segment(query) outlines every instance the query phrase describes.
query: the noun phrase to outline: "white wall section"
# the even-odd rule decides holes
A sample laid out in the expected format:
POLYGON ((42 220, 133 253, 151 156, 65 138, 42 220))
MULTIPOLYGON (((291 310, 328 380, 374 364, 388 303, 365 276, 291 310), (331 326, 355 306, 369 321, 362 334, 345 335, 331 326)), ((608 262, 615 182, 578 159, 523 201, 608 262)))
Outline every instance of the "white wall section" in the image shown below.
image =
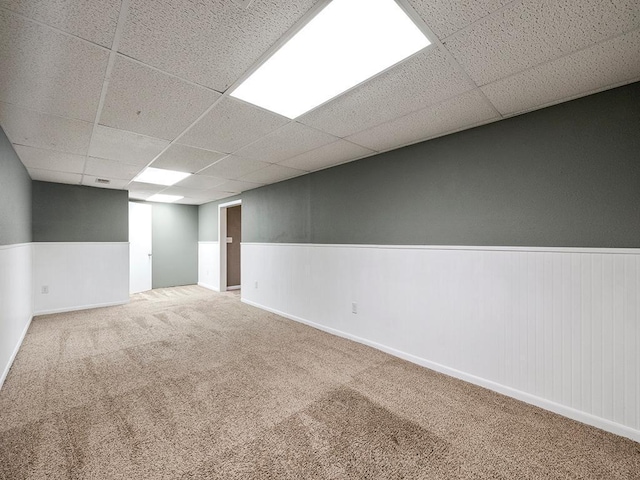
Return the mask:
POLYGON ((3 383, 25 335, 32 317, 32 244, 15 244, 6 246, 0 246, 0 388, 3 383))
POLYGON ((129 242, 100 243, 66 242, 48 242, 46 243, 33 243, 33 283, 34 315, 99 307, 127 303, 129 299, 129 242), (43 293, 43 287, 48 288, 48 293, 43 293))
POLYGON ((198 285, 216 291, 220 291, 220 256, 219 243, 216 241, 202 241, 198 243, 198 285))
POLYGON ((244 243, 242 250, 242 299, 246 302, 371 345, 420 364, 478 384, 624 436, 640 441, 640 249, 525 248, 511 247, 414 247, 244 243), (352 313, 353 302, 357 303, 357 314, 352 313))

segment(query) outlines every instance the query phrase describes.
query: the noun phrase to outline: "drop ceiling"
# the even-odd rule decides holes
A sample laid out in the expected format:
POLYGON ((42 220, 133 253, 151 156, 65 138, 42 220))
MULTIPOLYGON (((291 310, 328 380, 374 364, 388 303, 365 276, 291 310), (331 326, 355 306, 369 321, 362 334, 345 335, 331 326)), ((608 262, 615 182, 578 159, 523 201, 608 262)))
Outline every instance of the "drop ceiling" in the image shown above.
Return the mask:
POLYGON ((640 0, 400 0, 428 35, 433 45, 293 121, 230 97, 230 91, 326 1, 275 2, 271 0, 194 2, 190 0, 0 0, 0 123, 33 179, 55 182, 128 190, 131 198, 145 199, 158 192, 185 196, 179 203, 200 204, 325 168, 640 80, 640 0), (187 171, 196 174, 170 188, 131 181, 146 166, 187 171), (110 179, 110 184, 95 183, 98 179, 110 179))

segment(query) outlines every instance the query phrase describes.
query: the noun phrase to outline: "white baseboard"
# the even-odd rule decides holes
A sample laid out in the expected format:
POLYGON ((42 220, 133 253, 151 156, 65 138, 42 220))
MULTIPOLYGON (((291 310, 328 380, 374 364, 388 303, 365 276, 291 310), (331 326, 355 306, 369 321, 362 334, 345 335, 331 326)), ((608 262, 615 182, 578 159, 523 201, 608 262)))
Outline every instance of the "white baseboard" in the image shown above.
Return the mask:
POLYGON ((33 316, 31 316, 28 321, 22 333, 18 342, 15 347, 7 364, 0 378, 0 389, 1 389, 13 363, 22 344, 28 330, 30 326, 33 316))
POLYGON ((510 397, 539 407, 591 426, 640 442, 640 431, 545 399, 540 397, 475 376, 401 351, 345 332, 276 310, 246 299, 242 298, 243 303, 256 307, 340 337, 358 342, 419 365, 485 388, 510 397))
POLYGON ((198 282, 197 285, 202 287, 216 292, 220 292, 219 288, 217 288, 213 286, 202 282, 198 282))
POLYGON ((228 291, 235 290, 239 290, 241 289, 241 285, 237 285, 233 286, 227 286, 226 290, 228 291))
POLYGON ((121 301, 79 306, 67 307, 56 309, 49 310, 45 310, 34 312, 34 316, 45 315, 49 314, 62 313, 84 310, 99 308, 114 306, 129 304, 129 300, 121 301))

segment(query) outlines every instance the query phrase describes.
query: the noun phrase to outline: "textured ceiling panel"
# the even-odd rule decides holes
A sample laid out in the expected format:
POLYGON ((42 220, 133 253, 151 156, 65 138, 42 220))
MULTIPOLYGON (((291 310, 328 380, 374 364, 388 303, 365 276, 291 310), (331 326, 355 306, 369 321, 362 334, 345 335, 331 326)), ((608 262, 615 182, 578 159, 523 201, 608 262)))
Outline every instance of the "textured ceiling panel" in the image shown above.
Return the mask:
POLYGON ((239 193, 259 187, 264 184, 235 180, 229 180, 215 187, 215 191, 234 193, 239 193))
POLYGON ((517 2, 464 30, 452 36, 446 43, 447 47, 479 86, 588 46, 637 27, 640 23, 640 2, 636 0, 531 0, 517 2))
POLYGON ((246 182, 268 184, 273 183, 298 176, 306 173, 305 171, 279 165, 273 164, 262 169, 255 171, 240 178, 239 180, 246 182))
POLYGON ((103 178, 110 178, 127 180, 128 181, 132 179, 142 170, 142 167, 123 163, 113 160, 99 158, 89 157, 86 164, 85 174, 103 178))
POLYGON ((209 167, 201 172, 202 174, 215 176, 227 179, 236 179, 242 176, 265 167, 270 164, 255 160, 247 159, 235 156, 230 156, 209 167))
POLYGON ((119 49, 122 53, 173 74, 223 92, 240 76, 300 18, 314 4, 315 0, 299 0, 295 2, 287 2, 286 6, 272 0, 255 0, 247 10, 228 0, 193 1, 189 0, 131 0, 128 18, 119 49))
POLYGON ((0 0, 0 6, 82 38, 106 47, 110 48, 115 34, 121 1, 117 0, 96 0, 92 1, 82 0, 0 0))
POLYGON ((176 186, 172 186, 162 191, 162 194, 185 196, 189 199, 198 200, 202 203, 220 198, 224 196, 229 196, 229 193, 224 192, 220 192, 215 189, 198 189, 176 186))
POLYGON ((0 102, 0 124, 7 133, 12 143, 82 155, 86 155, 88 149, 92 128, 92 124, 78 120, 73 120, 51 115, 43 114, 24 109, 5 103, 0 102))
POLYGON ((192 189, 211 189, 225 182, 225 179, 217 177, 205 175, 192 175, 177 183, 175 186, 184 187, 192 189))
POLYGON ((99 122, 100 124, 155 137, 172 140, 183 131, 221 95, 210 90, 183 81, 120 56, 116 60, 110 81, 103 110, 99 122))
POLYGON ((381 75, 330 102, 322 107, 299 118, 300 122, 314 127, 340 137, 344 137, 460 94, 475 87, 458 67, 452 65, 444 52, 432 47, 414 56, 381 75))
POLYGON ((209 202, 226 198, 235 195, 232 193, 220 191, 216 189, 203 191, 198 197, 190 197, 197 200, 198 200, 198 204, 209 202))
POLYGON ((128 184, 127 188, 129 191, 129 197, 132 198, 145 199, 154 194, 158 193, 166 188, 165 186, 145 183, 139 182, 132 182, 128 184))
POLYGON ((640 79, 640 29, 609 41, 542 65, 488 85, 481 88, 502 114, 513 114, 599 89, 618 82, 640 79))
POLYGON ((122 35, 108 85, 98 125, 93 128, 122 0, 0 0, 0 122, 22 159, 38 179, 95 185, 95 176, 114 180, 105 188, 130 188, 139 199, 167 189, 161 186, 127 181, 155 159, 154 167, 201 173, 180 183, 188 203, 202 203, 272 183, 304 171, 312 171, 499 119, 488 98, 506 115, 512 115, 640 79, 640 0, 406 0, 442 41, 294 121, 219 93, 256 66, 256 61, 320 1, 276 2, 272 0, 125 0, 128 13, 119 31, 122 35))
POLYGON ((70 173, 83 173, 85 162, 85 157, 80 155, 76 155, 20 145, 15 145, 14 147, 22 163, 28 168, 36 169, 53 170, 70 173))
POLYGON ((93 187, 105 188, 112 189, 124 189, 130 181, 121 179, 102 176, 98 177, 93 176, 85 174, 82 179, 82 185, 93 187), (102 180, 106 179, 109 180, 109 184, 100 183, 96 180, 102 180))
POLYGON ((161 168, 186 172, 193 173, 197 172, 223 158, 226 154, 219 153, 179 144, 173 144, 171 147, 155 160, 151 166, 157 168, 161 168))
POLYGON ((55 183, 72 184, 80 184, 82 180, 82 174, 60 172, 47 170, 35 169, 28 169, 28 172, 32 179, 38 181, 43 181, 55 183))
POLYGON ((313 171, 324 168, 375 153, 371 150, 344 140, 339 141, 326 145, 281 162, 278 164, 302 170, 313 171))
POLYGON ((289 121, 284 117, 253 106, 244 102, 225 97, 179 140, 181 144, 185 144, 211 150, 227 153, 231 153, 271 132, 289 121))
POLYGON ((254 143, 237 151, 237 155, 243 157, 270 163, 276 163, 299 154, 336 141, 336 137, 296 122, 291 122, 254 143))
POLYGON ((108 60, 108 52, 104 49, 70 36, 62 34, 0 9, 0 100, 42 112, 94 122, 108 60))
POLYGON ((358 144, 380 151, 387 150, 468 127, 499 117, 477 89, 435 106, 424 109, 349 137, 348 139, 358 144))
POLYGON ((91 142, 89 150, 89 155, 96 157, 114 160, 135 165, 145 166, 151 162, 161 151, 169 145, 168 141, 121 130, 98 125, 95 130, 91 142))
POLYGON ((408 0, 415 10, 438 37, 442 39, 465 27, 509 3, 512 0, 408 0))

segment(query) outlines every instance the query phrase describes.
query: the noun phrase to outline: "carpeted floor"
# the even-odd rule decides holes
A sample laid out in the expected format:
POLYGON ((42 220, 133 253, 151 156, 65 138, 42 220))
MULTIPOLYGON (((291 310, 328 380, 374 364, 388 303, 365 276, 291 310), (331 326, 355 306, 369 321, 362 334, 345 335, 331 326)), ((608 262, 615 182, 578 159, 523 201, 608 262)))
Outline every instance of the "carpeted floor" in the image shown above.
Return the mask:
POLYGON ((517 401, 412 364, 351 341, 345 340, 242 304, 237 293, 217 294, 196 286, 157 290, 134 296, 129 305, 35 318, 0 394, 0 479, 309 479, 414 479, 551 478, 640 479, 640 444, 567 419, 517 401))

